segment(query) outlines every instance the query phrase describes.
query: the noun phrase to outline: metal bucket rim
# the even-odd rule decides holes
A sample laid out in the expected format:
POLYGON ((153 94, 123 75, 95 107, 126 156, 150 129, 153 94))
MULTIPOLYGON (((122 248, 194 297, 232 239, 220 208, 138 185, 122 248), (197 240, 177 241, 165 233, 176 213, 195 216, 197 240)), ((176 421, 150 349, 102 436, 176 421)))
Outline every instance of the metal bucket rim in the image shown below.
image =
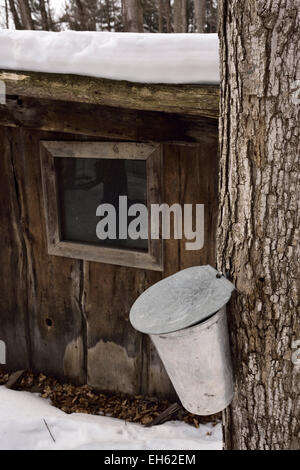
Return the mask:
POLYGON ((223 306, 223 307, 207 319, 201 322, 195 324, 183 329, 178 330, 174 332, 157 334, 150 334, 150 337, 159 337, 163 339, 165 339, 186 336, 184 335, 190 334, 191 329, 195 330, 197 329, 202 330, 200 329, 205 329, 212 326, 224 315, 226 315, 226 305, 223 306))

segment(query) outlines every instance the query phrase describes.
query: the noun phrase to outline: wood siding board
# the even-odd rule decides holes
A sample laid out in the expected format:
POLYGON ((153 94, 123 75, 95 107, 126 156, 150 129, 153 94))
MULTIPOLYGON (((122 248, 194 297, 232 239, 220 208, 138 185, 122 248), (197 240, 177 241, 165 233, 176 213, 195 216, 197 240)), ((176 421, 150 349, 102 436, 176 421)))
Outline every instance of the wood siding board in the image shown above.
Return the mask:
POLYGON ((151 208, 153 204, 161 204, 163 201, 163 186, 164 182, 163 171, 163 154, 162 147, 158 146, 153 154, 147 159, 147 172, 148 176, 147 181, 147 200, 149 216, 149 250, 151 258, 154 260, 158 268, 157 270, 163 271, 164 267, 164 258, 163 243, 161 239, 157 240, 151 238, 151 208))
POLYGON ((22 198, 25 202, 27 214, 23 229, 26 235, 26 243, 28 262, 28 313, 30 320, 30 331, 32 350, 32 366, 35 371, 43 372, 65 380, 72 380, 83 384, 85 375, 83 362, 84 352, 82 333, 82 314, 79 300, 80 296, 81 274, 79 261, 48 256, 46 236, 39 155, 39 142, 42 138, 41 134, 22 130, 22 147, 26 158, 18 162, 19 168, 19 175, 22 185, 22 198))
POLYGON ((135 110, 82 103, 68 102, 53 100, 38 99, 22 96, 7 97, 7 105, 0 105, 0 124, 15 127, 21 126, 32 129, 44 131, 73 133, 94 137, 101 135, 104 139, 128 140, 142 142, 187 143, 215 139, 218 123, 216 119, 163 112, 139 110, 135 110))
POLYGON ((89 281, 86 285, 86 305, 88 332, 88 383, 100 389, 115 390, 135 394, 147 389, 142 382, 144 375, 142 371, 143 354, 142 335, 134 330, 129 321, 129 313, 132 305, 138 296, 154 283, 161 279, 161 273, 143 270, 137 270, 127 267, 121 267, 117 268, 113 266, 94 263, 89 263, 89 281))
POLYGON ((49 254, 53 254, 51 250, 59 244, 61 238, 59 229, 60 225, 59 220, 58 199, 57 180, 55 173, 54 162, 53 157, 43 144, 40 145, 41 159, 42 185, 43 189, 43 203, 45 218, 48 250, 49 254))
POLYGON ((0 151, 1 155, 0 164, 0 213, 1 217, 0 232, 1 245, 0 256, 0 277, 1 281, 0 300, 0 340, 5 341, 7 356, 7 368, 12 371, 31 367, 31 350, 29 328, 29 321, 27 305, 28 301, 27 284, 28 280, 27 271, 28 262, 23 229, 24 212, 20 192, 18 172, 15 166, 16 159, 20 159, 20 141, 19 130, 0 128, 0 151))
POLYGON ((184 238, 180 241, 181 251, 182 252, 180 269, 184 269, 193 266, 210 264, 212 266, 216 267, 215 239, 217 218, 217 210, 218 192, 216 176, 218 171, 218 143, 216 138, 214 144, 209 145, 203 144, 193 148, 189 147, 181 152, 180 161, 180 170, 181 204, 193 204, 193 224, 195 230, 195 204, 204 204, 204 247, 198 251, 187 251, 184 246, 189 241, 184 238))

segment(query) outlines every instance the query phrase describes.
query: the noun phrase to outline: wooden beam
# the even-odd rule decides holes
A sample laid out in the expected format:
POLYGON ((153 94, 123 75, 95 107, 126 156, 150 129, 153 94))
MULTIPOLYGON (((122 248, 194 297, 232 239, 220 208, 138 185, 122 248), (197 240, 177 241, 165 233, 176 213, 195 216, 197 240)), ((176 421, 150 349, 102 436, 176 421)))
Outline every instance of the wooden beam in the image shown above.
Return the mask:
POLYGON ((5 105, 0 105, 0 125, 12 127, 22 127, 53 132, 79 134, 96 138, 100 137, 112 140, 123 140, 143 142, 180 143, 209 142, 217 140, 218 130, 218 123, 216 119, 182 115, 173 113, 166 113, 126 109, 82 103, 68 103, 63 101, 47 100, 23 97, 8 97, 5 105))
POLYGON ((37 98, 94 104, 138 110, 155 111, 206 117, 217 119, 219 115, 219 86, 185 85, 143 84, 71 75, 64 75, 28 72, 15 72, 0 70, 0 80, 5 82, 7 95, 18 95, 37 98))

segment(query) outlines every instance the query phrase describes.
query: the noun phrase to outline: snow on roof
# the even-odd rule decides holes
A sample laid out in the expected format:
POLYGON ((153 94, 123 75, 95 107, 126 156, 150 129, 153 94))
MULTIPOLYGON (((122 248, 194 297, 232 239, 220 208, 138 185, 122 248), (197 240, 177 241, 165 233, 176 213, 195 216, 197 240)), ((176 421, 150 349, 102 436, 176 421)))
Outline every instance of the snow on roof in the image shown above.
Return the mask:
POLYGON ((144 83, 195 84, 219 84, 219 47, 217 34, 151 34, 129 33, 83 32, 59 32, 0 30, 0 68, 9 70, 82 75, 93 77, 144 83))

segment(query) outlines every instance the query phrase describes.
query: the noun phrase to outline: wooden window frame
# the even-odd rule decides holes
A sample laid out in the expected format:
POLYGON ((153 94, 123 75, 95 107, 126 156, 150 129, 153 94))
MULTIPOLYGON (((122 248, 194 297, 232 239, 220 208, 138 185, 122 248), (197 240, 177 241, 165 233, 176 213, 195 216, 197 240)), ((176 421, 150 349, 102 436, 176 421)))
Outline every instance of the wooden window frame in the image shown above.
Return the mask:
POLYGON ((148 270, 163 271, 163 244, 162 239, 152 240, 150 236, 150 204, 162 204, 162 183, 163 179, 162 150, 162 145, 121 142, 85 142, 41 141, 41 165, 46 226, 48 249, 48 254, 58 256, 122 266, 134 267, 148 270), (142 252, 120 248, 90 245, 83 243, 62 240, 61 235, 59 207, 58 185, 54 158, 77 158, 118 159, 147 160, 147 205, 149 212, 149 229, 148 252, 142 252))

